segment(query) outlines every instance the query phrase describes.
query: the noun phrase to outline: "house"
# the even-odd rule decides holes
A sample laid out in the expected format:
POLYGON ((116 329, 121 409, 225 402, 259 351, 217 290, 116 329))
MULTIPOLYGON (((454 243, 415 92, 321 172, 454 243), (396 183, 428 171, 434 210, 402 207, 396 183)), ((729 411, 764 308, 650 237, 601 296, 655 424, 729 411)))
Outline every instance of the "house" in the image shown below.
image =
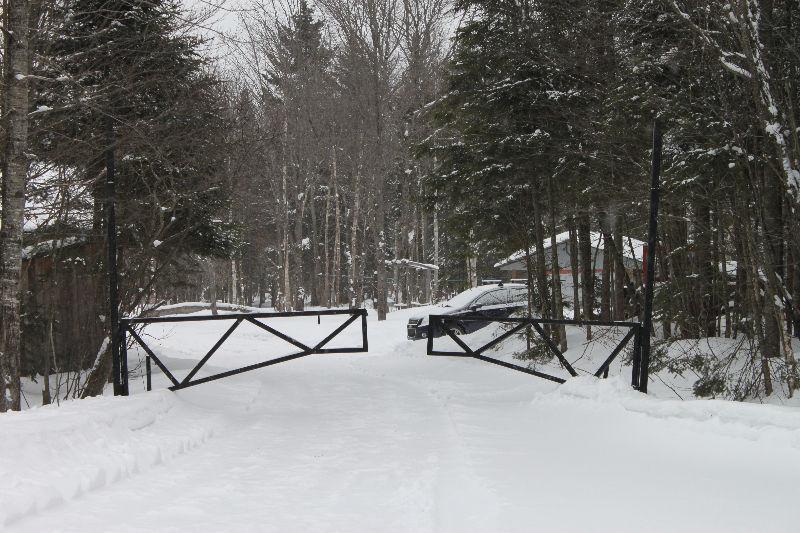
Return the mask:
MULTIPOLYGON (((502 272, 503 277, 512 280, 527 280, 527 269, 524 249, 493 265, 502 272)), ((646 242, 623 236, 623 263, 626 269, 631 272, 641 268, 645 257, 646 242)), ((572 273, 572 264, 570 252, 569 232, 564 232, 557 235, 555 239, 557 250, 558 263, 563 284, 566 277, 571 284, 572 273)), ((590 232, 590 238, 594 269, 596 275, 601 274, 606 267, 602 234, 598 232, 590 232)), ((548 275, 550 274, 552 246, 551 238, 543 240, 548 275)), ((535 258, 536 251, 535 247, 530 250, 531 257, 535 258)))

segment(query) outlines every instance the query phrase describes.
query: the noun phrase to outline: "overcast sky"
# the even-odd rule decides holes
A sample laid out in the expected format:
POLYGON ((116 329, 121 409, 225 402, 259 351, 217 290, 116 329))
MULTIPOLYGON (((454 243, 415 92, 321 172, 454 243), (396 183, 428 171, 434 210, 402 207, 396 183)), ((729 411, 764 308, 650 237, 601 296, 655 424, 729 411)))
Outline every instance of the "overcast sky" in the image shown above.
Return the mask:
POLYGON ((229 48, 226 42, 229 38, 236 38, 238 33, 240 16, 245 13, 251 4, 250 0, 181 0, 188 9, 204 15, 203 26, 197 30, 205 37, 211 41, 209 55, 224 58, 229 48))
MULTIPOLYGON (((204 15, 204 21, 198 32, 210 42, 206 53, 209 57, 219 60, 222 68, 231 67, 236 68, 229 59, 236 53, 240 46, 246 39, 242 34, 240 19, 253 9, 258 0, 180 0, 187 8, 204 15)), ((451 37, 460 21, 451 13, 445 17, 446 21, 445 25, 451 37)), ((274 8, 279 12, 282 4, 287 0, 272 0, 274 8)), ((270 6, 270 0, 260 2, 264 5, 270 6)))

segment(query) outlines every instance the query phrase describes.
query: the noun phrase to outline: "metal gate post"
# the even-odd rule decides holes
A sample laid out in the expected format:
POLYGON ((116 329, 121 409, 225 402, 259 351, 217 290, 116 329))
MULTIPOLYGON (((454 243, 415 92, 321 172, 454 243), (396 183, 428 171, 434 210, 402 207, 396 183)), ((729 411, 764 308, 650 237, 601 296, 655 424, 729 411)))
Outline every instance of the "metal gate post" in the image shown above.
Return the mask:
POLYGON ((119 310, 117 247, 117 233, 115 209, 116 194, 115 171, 115 157, 114 148, 115 140, 113 119, 110 114, 106 118, 106 143, 105 158, 106 168, 105 191, 105 207, 107 238, 107 257, 106 272, 107 270, 110 337, 113 370, 114 376, 114 396, 127 395, 127 361, 123 356, 120 339, 120 335, 124 336, 120 327, 119 310))
POLYGON ((438 327, 442 327, 439 325, 440 321, 439 317, 433 316, 429 316, 429 320, 427 336, 426 342, 427 346, 427 353, 429 354, 433 352, 434 337, 438 327))
POLYGON ((641 352, 639 389, 642 393, 647 393, 651 347, 653 305, 655 278, 655 261, 658 238, 657 231, 660 185, 660 173, 662 150, 662 135, 660 121, 656 118, 653 124, 653 137, 650 200, 650 216, 648 234, 648 255, 646 269, 647 276, 645 291, 643 326, 641 345, 641 352))
POLYGON ((362 337, 362 343, 363 351, 368 351, 368 340, 367 317, 367 310, 363 308, 361 317, 362 337))
POLYGON ((635 390, 639 390, 639 386, 641 362, 641 350, 642 328, 641 323, 636 327, 636 331, 634 339, 633 355, 632 364, 631 385, 635 390))
POLYGON ((118 328, 117 339, 118 346, 113 355, 116 362, 114 376, 114 395, 129 396, 128 368, 127 345, 125 325, 123 321, 118 328))
POLYGON ((152 372, 151 367, 151 359, 149 355, 147 355, 145 360, 146 372, 146 390, 151 392, 152 388, 152 380, 151 376, 152 372))

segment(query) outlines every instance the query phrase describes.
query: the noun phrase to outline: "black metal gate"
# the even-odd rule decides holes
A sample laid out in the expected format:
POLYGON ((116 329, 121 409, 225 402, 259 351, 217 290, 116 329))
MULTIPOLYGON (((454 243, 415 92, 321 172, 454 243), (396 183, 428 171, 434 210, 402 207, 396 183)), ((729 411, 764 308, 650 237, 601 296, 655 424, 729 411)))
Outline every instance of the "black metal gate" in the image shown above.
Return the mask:
POLYGON ((126 338, 128 334, 145 351, 146 389, 151 391, 151 361, 157 365, 172 384, 169 389, 174 391, 314 354, 358 353, 368 351, 367 319, 367 311, 363 309, 341 310, 331 310, 288 312, 244 313, 200 316, 185 316, 142 318, 124 318, 120 320, 118 360, 114 366, 120 370, 115 373, 115 390, 120 389, 125 396, 129 394, 128 379, 127 346, 126 338), (194 322, 200 321, 233 321, 231 325, 211 348, 181 381, 176 378, 136 331, 134 325, 141 324, 194 322), (193 380, 206 363, 243 322, 248 322, 300 349, 298 352, 193 380), (281 332, 261 321, 261 319, 314 316, 318 317, 332 315, 341 315, 349 317, 327 336, 312 347, 281 332), (360 317, 361 319, 361 346, 332 348, 324 347, 360 317))
POLYGON ((632 385, 636 390, 643 390, 641 383, 646 383, 648 378, 647 370, 641 363, 642 324, 638 322, 608 321, 582 321, 528 318, 492 318, 480 313, 468 313, 456 315, 429 315, 429 334, 427 340, 427 354, 433 356, 447 356, 468 357, 480 360, 532 375, 558 383, 565 383, 565 378, 556 376, 487 356, 483 353, 529 326, 544 340, 549 349, 557 358, 565 370, 573 377, 579 375, 542 326, 547 325, 560 325, 614 327, 625 328, 629 330, 606 359, 594 373, 596 377, 607 376, 610 365, 630 342, 633 338, 632 385), (469 347, 459 336, 454 326, 460 322, 495 322, 513 324, 511 328, 489 342, 475 349, 469 347), (434 349, 434 339, 439 331, 444 333, 460 347, 463 351, 444 351, 434 349))

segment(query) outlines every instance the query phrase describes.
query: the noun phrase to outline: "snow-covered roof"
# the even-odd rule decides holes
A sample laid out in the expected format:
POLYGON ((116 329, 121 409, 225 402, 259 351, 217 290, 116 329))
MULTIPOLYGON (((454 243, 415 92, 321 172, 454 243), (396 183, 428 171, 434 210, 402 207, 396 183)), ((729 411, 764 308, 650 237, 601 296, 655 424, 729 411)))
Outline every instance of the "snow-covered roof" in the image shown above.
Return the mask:
POLYGON ((22 258, 26 260, 39 255, 46 255, 52 253, 53 250, 65 248, 78 244, 83 244, 89 241, 85 236, 68 236, 58 239, 46 240, 30 245, 24 247, 21 252, 22 258))
POLYGON ((388 266, 403 266, 413 268, 417 270, 439 270, 438 266, 432 264, 428 264, 410 260, 408 259, 396 259, 394 260, 387 260, 385 261, 388 266))
MULTIPOLYGON (((623 257, 641 262, 643 261, 643 253, 645 242, 625 236, 623 236, 623 257)), ((519 261, 524 260, 526 254, 524 249, 512 254, 508 257, 494 265, 495 269, 519 261)), ((602 246, 602 234, 599 232, 590 232, 590 240, 592 248, 598 248, 602 246)), ((569 231, 556 235, 556 245, 559 245, 569 240, 569 231)), ((543 249, 548 251, 551 247, 551 238, 546 238, 543 242, 543 249)), ((533 255, 536 251, 536 246, 530 248, 530 254, 533 255)))

